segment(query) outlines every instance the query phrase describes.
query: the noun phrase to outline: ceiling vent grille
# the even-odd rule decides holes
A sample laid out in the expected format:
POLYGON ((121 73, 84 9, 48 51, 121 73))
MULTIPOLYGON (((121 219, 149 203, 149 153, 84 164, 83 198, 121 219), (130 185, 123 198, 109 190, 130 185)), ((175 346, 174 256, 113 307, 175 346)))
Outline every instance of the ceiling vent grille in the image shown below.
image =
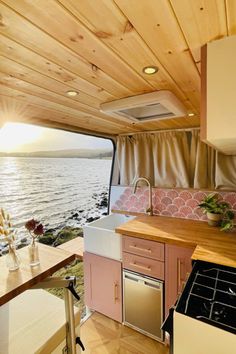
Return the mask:
POLYGON ((187 113, 186 109, 180 101, 176 97, 176 96, 169 91, 164 90, 130 97, 121 99, 106 103, 101 104, 101 111, 112 116, 117 117, 117 116, 124 117, 136 122, 156 121, 166 119, 170 119, 178 117, 184 117, 187 113))

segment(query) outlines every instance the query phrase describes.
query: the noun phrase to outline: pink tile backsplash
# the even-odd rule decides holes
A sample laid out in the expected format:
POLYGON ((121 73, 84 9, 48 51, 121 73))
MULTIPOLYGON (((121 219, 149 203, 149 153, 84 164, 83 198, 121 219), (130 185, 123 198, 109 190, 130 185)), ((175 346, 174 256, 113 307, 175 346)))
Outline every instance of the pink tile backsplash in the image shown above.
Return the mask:
MULTIPOLYGON (((165 189, 153 188, 153 195, 152 199, 154 212, 155 215, 171 216, 196 220, 206 220, 206 216, 198 206, 199 202, 208 194, 213 192, 210 191, 171 189, 165 189)), ((134 195, 132 191, 132 187, 127 187, 122 189, 120 194, 114 202, 113 200, 112 210, 117 210, 144 213, 148 203, 148 188, 144 187, 138 189, 136 194, 134 195)), ((236 192, 231 192, 215 191, 220 195, 222 199, 228 202, 231 206, 236 216, 236 192)), ((111 187, 115 189, 120 187, 111 187)))

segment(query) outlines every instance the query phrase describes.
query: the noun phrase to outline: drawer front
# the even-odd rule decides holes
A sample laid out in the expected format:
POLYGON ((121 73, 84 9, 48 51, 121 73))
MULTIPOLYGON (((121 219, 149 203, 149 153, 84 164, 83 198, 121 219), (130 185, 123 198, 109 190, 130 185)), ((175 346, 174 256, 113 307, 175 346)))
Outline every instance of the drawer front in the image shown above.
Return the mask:
POLYGON ((150 276, 162 280, 164 280, 164 262, 158 261, 156 260, 135 255, 129 253, 123 252, 123 268, 130 270, 150 276))
POLYGON ((127 252, 135 254, 149 258, 155 259, 160 261, 164 261, 164 244, 154 241, 146 240, 138 238, 126 236, 123 236, 122 243, 122 247, 124 252, 127 252))

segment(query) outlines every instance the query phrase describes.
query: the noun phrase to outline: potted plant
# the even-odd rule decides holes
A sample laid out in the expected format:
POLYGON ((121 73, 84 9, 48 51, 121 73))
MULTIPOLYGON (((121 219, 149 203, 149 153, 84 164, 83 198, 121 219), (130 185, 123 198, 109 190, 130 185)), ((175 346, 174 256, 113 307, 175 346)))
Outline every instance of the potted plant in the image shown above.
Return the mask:
POLYGON ((207 214, 208 222, 209 225, 214 226, 221 226, 221 231, 226 231, 231 230, 234 226, 233 219, 234 221, 234 214, 232 210, 231 211, 230 206, 227 202, 219 200, 219 195, 215 193, 207 195, 199 205, 200 208, 202 208, 204 213, 207 214))

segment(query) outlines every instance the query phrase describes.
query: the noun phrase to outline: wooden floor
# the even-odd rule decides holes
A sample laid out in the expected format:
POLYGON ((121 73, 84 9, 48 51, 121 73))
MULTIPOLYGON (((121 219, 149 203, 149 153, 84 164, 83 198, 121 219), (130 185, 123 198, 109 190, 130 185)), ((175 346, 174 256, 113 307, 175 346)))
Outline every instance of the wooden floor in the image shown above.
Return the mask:
POLYGON ((83 353, 90 354, 160 354, 168 354, 169 352, 168 347, 143 335, 100 314, 94 313, 81 327, 81 337, 86 349, 83 353))

